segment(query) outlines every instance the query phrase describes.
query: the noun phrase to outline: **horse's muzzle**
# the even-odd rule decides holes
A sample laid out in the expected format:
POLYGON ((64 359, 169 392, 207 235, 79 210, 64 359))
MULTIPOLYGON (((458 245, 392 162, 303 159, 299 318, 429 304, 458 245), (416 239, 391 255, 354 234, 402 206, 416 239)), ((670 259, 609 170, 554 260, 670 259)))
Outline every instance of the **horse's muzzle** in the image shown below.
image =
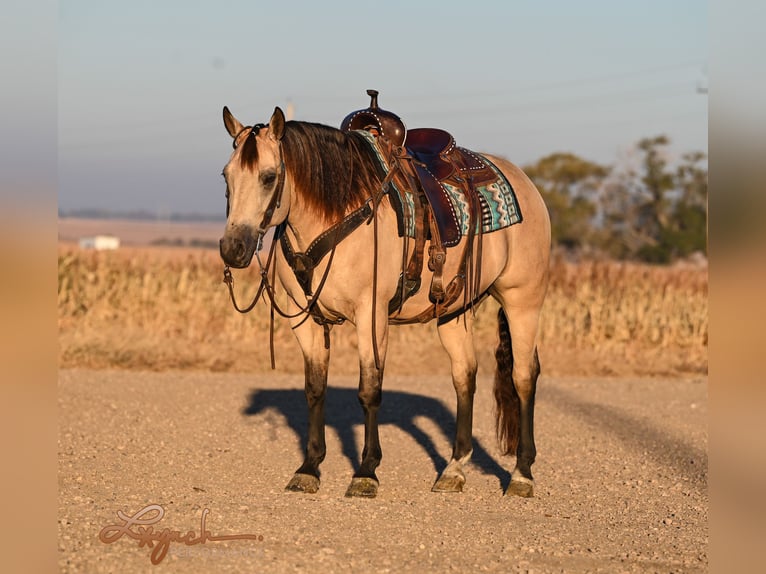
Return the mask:
POLYGON ((224 235, 219 242, 220 255, 225 264, 234 268, 244 268, 249 266, 255 251, 257 243, 254 234, 245 229, 241 229, 236 232, 224 235))

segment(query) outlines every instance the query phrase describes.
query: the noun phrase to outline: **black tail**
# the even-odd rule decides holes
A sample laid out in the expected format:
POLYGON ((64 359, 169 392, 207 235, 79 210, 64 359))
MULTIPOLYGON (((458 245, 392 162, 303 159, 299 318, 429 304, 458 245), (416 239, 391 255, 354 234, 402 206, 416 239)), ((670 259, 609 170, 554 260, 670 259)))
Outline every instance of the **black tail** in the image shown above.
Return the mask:
POLYGON ((500 307, 498 314, 498 323, 499 341, 495 356, 497 364, 494 387, 494 393, 496 401, 496 431, 499 444, 504 454, 516 454, 519 437, 519 421, 520 403, 516 388, 512 380, 513 358, 511 339, 508 321, 503 309, 500 307))

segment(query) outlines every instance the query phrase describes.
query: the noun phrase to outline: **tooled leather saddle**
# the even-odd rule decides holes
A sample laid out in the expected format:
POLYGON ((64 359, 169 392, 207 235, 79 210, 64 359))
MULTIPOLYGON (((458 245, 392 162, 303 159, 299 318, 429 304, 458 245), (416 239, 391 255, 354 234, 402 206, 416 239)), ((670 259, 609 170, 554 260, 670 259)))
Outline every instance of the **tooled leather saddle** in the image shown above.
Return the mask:
POLYGON ((371 99, 370 107, 350 113, 341 124, 341 131, 365 130, 401 149, 410 161, 418 182, 427 199, 439 232, 441 243, 446 247, 456 246, 462 237, 460 217, 450 199, 448 186, 465 192, 469 201, 472 190, 481 185, 496 181, 497 173, 485 160, 476 154, 457 145, 452 135, 445 130, 434 128, 407 129, 403 121, 395 114, 379 107, 377 101, 379 92, 375 90, 366 90, 371 99))
POLYGON ((341 124, 341 130, 364 130, 375 136, 390 168, 396 163, 406 176, 394 180, 416 198, 411 203, 416 213, 412 214, 416 223, 415 248, 408 266, 402 273, 399 290, 390 304, 391 322, 427 321, 435 317, 446 321, 445 311, 463 292, 464 300, 463 311, 474 304, 479 298, 481 246, 481 202, 477 187, 497 182, 498 172, 483 157, 457 145, 452 135, 442 129, 432 128, 407 129, 403 121, 395 114, 379 107, 377 90, 366 90, 371 99, 370 107, 350 113, 341 124), (430 240, 428 265, 433 274, 429 296, 433 304, 432 308, 414 318, 397 318, 396 311, 401 308, 405 300, 419 289, 426 236, 430 240), (444 287, 442 273, 448 248, 458 245, 465 235, 467 242, 461 254, 458 274, 444 287), (466 213, 457 213, 453 198, 459 195, 468 216, 468 225, 460 225, 466 213))

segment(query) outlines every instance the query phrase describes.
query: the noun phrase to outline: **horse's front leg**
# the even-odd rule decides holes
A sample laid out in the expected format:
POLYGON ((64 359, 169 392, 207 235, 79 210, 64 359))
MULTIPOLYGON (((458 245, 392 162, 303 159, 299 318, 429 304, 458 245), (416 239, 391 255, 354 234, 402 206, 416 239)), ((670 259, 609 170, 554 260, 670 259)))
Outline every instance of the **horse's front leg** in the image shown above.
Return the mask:
POLYGON ((325 403, 330 349, 325 348, 324 329, 310 318, 293 329, 303 352, 305 375, 305 394, 308 406, 308 432, 305 458, 303 463, 286 486, 286 490, 310 493, 315 493, 319 489, 320 481, 319 466, 326 456, 325 429, 325 403))
POLYGON ((372 337, 372 322, 371 315, 357 317, 357 332, 360 363, 360 373, 358 397, 364 413, 364 444, 361 463, 354 475, 346 493, 346 497, 375 497, 378 491, 379 481, 375 473, 382 457, 378 428, 378 413, 381 402, 383 371, 387 347, 388 327, 386 309, 379 310, 376 325, 377 331, 376 338, 372 337), (378 364, 375 359, 375 348, 377 348, 378 364))
POLYGON ((438 326, 438 333, 441 341, 450 358, 453 384, 456 392, 457 404, 456 433, 451 460, 431 489, 435 492, 461 492, 466 479, 462 466, 467 463, 472 453, 472 426, 474 397, 476 385, 477 361, 475 355, 472 336, 473 316, 470 312, 460 317, 438 326))

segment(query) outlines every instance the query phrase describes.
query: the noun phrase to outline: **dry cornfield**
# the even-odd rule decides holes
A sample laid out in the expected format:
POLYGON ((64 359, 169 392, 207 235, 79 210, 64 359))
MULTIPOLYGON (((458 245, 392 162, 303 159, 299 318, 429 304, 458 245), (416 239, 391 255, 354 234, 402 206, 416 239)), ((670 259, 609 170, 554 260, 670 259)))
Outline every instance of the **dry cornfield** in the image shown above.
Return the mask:
MULTIPOLYGON (((111 252, 82 251, 74 247, 60 246, 58 262, 58 310, 60 366, 159 370, 182 369, 261 371, 270 369, 268 307, 261 302, 251 314, 241 315, 232 308, 222 278, 222 264, 216 251, 145 248, 128 248, 111 252)), ((541 322, 540 351, 544 374, 594 375, 625 374, 649 375, 698 374, 707 371, 708 306, 707 301, 707 267, 694 266, 661 267, 604 261, 568 263, 557 257, 551 267, 551 280, 541 322)), ((392 328, 386 372, 449 372, 433 323, 392 328)), ((496 343, 496 303, 488 301, 476 313, 475 340, 482 368, 493 368, 492 352, 496 343)), ((298 373, 303 367, 298 346, 285 320, 276 317, 274 337, 278 370, 298 373)), ((353 373, 357 368, 353 327, 346 325, 332 329, 332 372, 353 373)), ((242 302, 254 293, 258 277, 254 270, 235 271, 235 285, 242 302)))

